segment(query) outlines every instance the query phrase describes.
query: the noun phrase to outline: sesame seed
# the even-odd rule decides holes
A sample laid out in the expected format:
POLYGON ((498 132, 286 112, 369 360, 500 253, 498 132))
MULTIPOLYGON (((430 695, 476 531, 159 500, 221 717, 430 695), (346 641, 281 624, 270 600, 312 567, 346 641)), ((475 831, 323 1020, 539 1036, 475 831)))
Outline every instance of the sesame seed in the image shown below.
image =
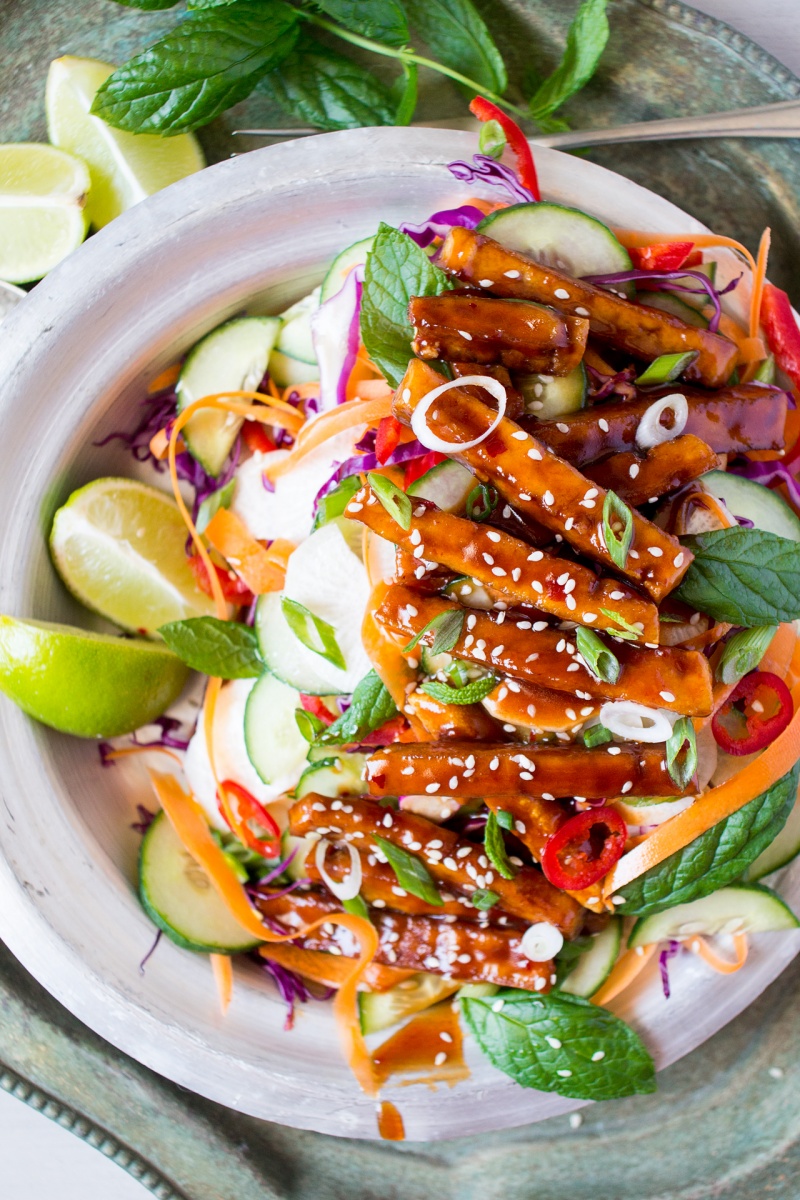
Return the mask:
POLYGON ((415 546, 412 552, 413 556, 417 558, 423 557, 425 548, 420 544, 415 546))
POLYGON ((597 618, 597 614, 590 612, 583 612, 583 621, 587 624, 592 624, 597 618))
POLYGON ((516 440, 526 440, 529 436, 527 432, 523 430, 518 430, 513 432, 511 436, 516 440))
POLYGON ((565 434, 569 432, 569 426, 562 422, 557 422, 556 427, 560 432, 565 434))
POLYGON ((546 621, 536 621, 532 627, 534 632, 540 632, 544 630, 548 627, 546 621))
POLYGON ((618 756, 621 752, 621 748, 617 746, 609 746, 607 749, 607 753, 613 756, 618 756))
POLYGON ((568 707, 565 711, 568 718, 573 722, 577 720, 577 715, 575 711, 568 707))
POLYGON ((511 575, 513 581, 518 582, 520 578, 521 574, 521 568, 517 567, 512 570, 511 575))
POLYGON ((483 551, 482 556, 485 562, 489 565, 494 564, 494 560, 493 556, 483 551))
POLYGON ((569 531, 573 528, 574 522, 574 518, 570 515, 565 522, 565 531, 569 531))
POLYGON ((531 495, 527 493, 521 492, 519 494, 519 499, 523 501, 531 501, 531 495))
POLYGON ((602 1050, 598 1050, 591 1055, 591 1061, 596 1062, 602 1061, 605 1056, 605 1052, 602 1050))
POLYGON ((501 539, 501 534, 496 531, 492 530, 487 530, 487 536, 489 540, 495 543, 499 543, 501 539))
POLYGON ((575 610, 577 606, 575 600, 573 596, 567 593, 566 600, 566 605, 567 609, 571 611, 575 610))
POLYGON ((534 550, 528 557, 527 561, 533 562, 542 560, 544 556, 542 551, 538 550, 534 550))
POLYGON ((658 547, 648 547, 648 551, 653 557, 658 558, 662 557, 663 553, 662 549, 658 547))
POLYGON ((582 306, 576 306, 575 311, 574 309, 575 314, 583 317, 587 317, 590 315, 588 310, 582 306))
POLYGON ((443 859, 443 866, 449 870, 454 871, 458 870, 456 861, 451 857, 449 856, 443 859))
POLYGON ((562 1048, 562 1044, 561 1040, 555 1037, 551 1036, 547 1036, 545 1039, 550 1046, 554 1049, 558 1049, 562 1048))
POLYGON ((563 288, 557 288, 554 293, 555 297, 566 300, 570 298, 569 292, 563 288))
POLYGON ((520 272, 517 270, 508 270, 503 273, 505 277, 515 279, 520 277, 520 272))
POLYGON ((673 561, 673 565, 677 568, 681 566, 684 560, 684 555, 682 551, 675 557, 673 561))
POLYGON ((499 767, 500 761, 498 756, 494 756, 491 760, 489 764, 489 770, 496 771, 499 767))
POLYGON ((629 474, 630 478, 634 479, 638 476, 640 469, 639 464, 634 463, 629 466, 629 474))
POLYGON ((427 785, 425 789, 426 793, 432 794, 440 790, 440 783, 432 783, 427 785))
POLYGON ((452 790, 457 787, 459 782, 458 778, 455 775, 450 778, 448 786, 452 790))
POLYGON ((595 508, 595 500, 585 500, 585 499, 579 502, 580 506, 586 508, 587 510, 591 510, 595 508))
POLYGON ((584 499, 588 500, 595 498, 599 494, 597 488, 590 488, 585 494, 584 499))
POLYGON ((462 330, 458 330, 459 335, 463 337, 465 340, 470 341, 472 340, 472 336, 469 332, 462 330))
POLYGON ((497 1013, 501 1012, 503 1008, 505 1003, 503 999, 499 999, 493 1003, 491 1007, 493 1012, 497 1013))
POLYGON ((504 731, 510 733, 515 733, 516 729, 513 724, 507 723, 502 726, 504 731))
POLYGON ((426 569, 424 565, 415 569, 414 574, 417 579, 422 579, 426 573, 426 569))
MULTIPOLYGON (((471 846, 461 846, 456 852, 456 858, 463 858, 467 856, 471 853, 471 846)), ((448 860, 445 860, 445 865, 448 865, 448 860)))
POLYGON ((505 577, 507 574, 506 570, 500 567, 492 567, 492 574, 497 577, 505 577))
POLYGON ((543 496, 543 503, 549 506, 554 503, 554 496, 548 489, 543 496))
POLYGON ((571 578, 564 586, 564 590, 567 595, 573 592, 576 586, 575 580, 571 578))
POLYGON ((385 813, 382 824, 386 828, 391 828, 393 825, 393 819, 391 813, 385 813))
POLYGON ((610 593, 610 599, 615 600, 619 600, 624 599, 624 592, 617 590, 610 593))
POLYGON ((568 1069, 561 1069, 556 1072, 558 1076, 564 1078, 568 1078, 572 1076, 572 1071, 568 1069))
POLYGON ((675 696, 670 692, 665 690, 659 693, 660 697, 667 703, 673 703, 675 700, 675 696))
POLYGON ((493 286, 493 280, 487 279, 481 279, 479 282, 480 286, 488 288, 493 286))
POLYGON ((632 789, 633 785, 632 781, 626 781, 623 785, 621 789, 621 794, 626 794, 632 789))
POLYGON ((629 556, 634 559, 638 560, 640 556, 639 555, 638 551, 634 550, 630 550, 629 552, 629 556))
POLYGON ((534 447, 528 450, 527 455, 530 459, 537 461, 542 461, 542 453, 536 448, 534 447))
POLYGON ((602 417, 598 422, 599 428, 604 432, 609 432, 609 425, 607 421, 602 417))
POLYGON ((411 392, 410 388, 406 387, 403 391, 402 398, 404 402, 408 402, 411 398, 411 392))

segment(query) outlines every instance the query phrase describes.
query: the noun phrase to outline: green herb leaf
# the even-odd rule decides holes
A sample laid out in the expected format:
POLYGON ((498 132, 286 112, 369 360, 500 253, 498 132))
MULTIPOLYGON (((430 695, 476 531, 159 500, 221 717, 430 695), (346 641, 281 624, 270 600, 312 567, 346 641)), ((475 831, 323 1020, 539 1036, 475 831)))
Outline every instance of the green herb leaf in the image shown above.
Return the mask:
POLYGON ((486 855, 500 876, 506 879, 513 879, 517 872, 509 861, 500 825, 496 814, 490 810, 486 823, 484 841, 486 855))
POLYGON ((776 366, 774 356, 770 354, 759 365, 752 378, 752 382, 760 382, 774 385, 776 377, 776 366))
POLYGON ((131 7, 146 11, 159 11, 166 10, 175 6, 179 0, 115 0, 115 2, 126 7, 131 7))
POLYGON ((759 664, 777 631, 777 626, 768 625, 740 631, 726 643, 723 654, 716 667, 716 679, 725 684, 733 684, 738 682, 743 676, 756 668, 759 664))
POLYGON ((505 132, 499 122, 493 119, 482 123, 479 134, 479 152, 497 160, 501 158, 507 144, 505 132))
POLYGON ((255 678, 264 672, 264 664, 259 655, 256 635, 253 629, 245 625, 208 616, 204 616, 166 623, 157 630, 166 644, 191 668, 207 675, 224 679, 255 678))
POLYGON ((642 636, 642 630, 628 622, 618 611, 601 608, 601 613, 609 619, 614 621, 619 627, 618 629, 612 629, 608 630, 609 634, 618 639, 623 640, 639 640, 642 636))
POLYGON ((497 507, 499 500, 499 495, 497 491, 491 484, 481 483, 471 490, 466 501, 466 514, 469 519, 478 522, 483 522, 487 520, 497 507))
POLYGON ((445 672, 450 683, 457 688, 462 688, 470 682, 470 670, 466 663, 458 659, 453 659, 447 667, 445 672))
POLYGON ((594 936, 584 935, 569 941, 565 941, 561 949, 555 957, 556 981, 555 986, 559 988, 578 964, 583 955, 589 951, 594 943, 594 936))
POLYGON ((667 769, 675 785, 682 789, 688 786, 696 771, 698 762, 695 730, 692 720, 687 717, 680 717, 673 727, 672 733, 666 743, 665 752, 667 769))
POLYGON ((436 655, 440 653, 451 653, 462 633, 465 617, 464 611, 460 609, 448 609, 434 616, 403 649, 403 653, 408 653, 416 647, 427 633, 435 630, 435 636, 429 647, 431 655, 436 655))
POLYGON ((302 33, 293 51, 278 68, 259 83, 259 90, 268 94, 291 116, 322 130, 330 131, 367 126, 390 125, 395 121, 395 103, 391 91, 374 75, 360 64, 323 46, 308 34, 302 33))
POLYGON ((405 530, 409 530, 411 524, 412 510, 411 499, 387 477, 374 473, 370 473, 366 476, 368 482, 381 504, 393 519, 405 530))
POLYGON ((397 714, 398 710, 390 694, 375 671, 370 671, 357 685, 352 697, 350 706, 347 711, 316 737, 316 744, 320 745, 356 743, 368 734, 379 728, 397 714))
POLYGON ((137 133, 145 132, 172 135, 196 129, 246 97, 261 77, 276 67, 289 55, 297 38, 299 13, 281 0, 270 0, 269 5, 253 0, 238 0, 232 4, 191 12, 183 22, 154 45, 113 72, 97 92, 90 111, 115 127, 137 133))
POLYGON ((651 362, 642 374, 634 380, 637 385, 644 386, 664 384, 677 380, 689 365, 697 359, 698 351, 688 351, 661 355, 651 362))
POLYGON ((492 907, 500 900, 500 896, 496 893, 488 889, 476 889, 469 897, 472 904, 478 909, 482 911, 486 911, 492 907))
POLYGON ((372 838, 386 858, 397 878, 399 886, 418 898, 433 906, 443 906, 443 901, 428 870, 419 858, 378 835, 373 834, 372 838))
POLYGON ((760 529, 748 529, 737 526, 706 533, 684 540, 695 556, 676 594, 685 603, 719 621, 749 628, 800 619, 800 544, 760 529))
POLYGON ((483 20, 470 0, 405 0, 405 6, 411 21, 435 57, 447 66, 473 80, 484 88, 499 93, 505 92, 508 82, 504 62, 483 20))
POLYGON ((322 720, 314 714, 302 708, 295 709, 295 719, 299 730, 304 739, 309 743, 314 743, 319 734, 328 728, 322 720))
POLYGON ((565 50, 561 61, 553 73, 539 85, 529 103, 529 110, 532 118, 537 121, 547 118, 591 79, 596 70, 609 36, 609 26, 606 13, 606 0, 584 0, 568 30, 565 50))
POLYGON ((235 479, 231 479, 228 484, 205 498, 200 505, 195 523, 198 533, 203 532, 219 509, 229 507, 234 495, 236 484, 235 479))
POLYGON ((583 731, 582 738, 586 748, 593 748, 596 746, 605 744, 611 741, 613 736, 609 730, 601 724, 596 724, 583 731))
POLYGON ((610 556, 617 567, 621 569, 625 568, 633 534, 633 517, 630 509, 612 490, 608 490, 605 496, 602 515, 604 540, 610 556), (618 533, 612 525, 612 517, 617 518, 617 522, 622 522, 622 531, 618 533))
POLYGON ((483 1052, 497 1068, 523 1086, 574 1098, 602 1100, 656 1091, 653 1061, 635 1032, 612 1013, 579 997, 556 992, 541 996, 511 989, 487 999, 463 998, 460 1006, 466 1022, 483 1052))
POLYGON ((402 5, 395 0, 315 0, 316 7, 329 17, 349 30, 362 36, 393 46, 403 46, 409 41, 409 31, 402 5))
POLYGON ((281 600, 282 611, 289 627, 301 643, 308 649, 324 658, 333 665, 346 670, 346 663, 341 650, 337 643, 334 628, 327 622, 314 614, 308 608, 284 595, 281 600))
POLYGON ((358 475, 352 475, 345 478, 334 488, 318 501, 316 514, 312 531, 333 520, 342 516, 349 502, 362 485, 358 475))
POLYGON ((737 879, 774 839, 783 827, 796 799, 800 767, 800 762, 769 789, 678 851, 621 889, 619 902, 615 900, 616 911, 623 914, 647 915, 706 896, 737 879))
POLYGON ((588 668, 595 678, 612 684, 617 682, 620 672, 620 662, 613 653, 593 630, 581 626, 576 629, 576 645, 588 668))
POLYGON ((496 811, 497 824, 502 828, 509 831, 513 831, 514 827, 514 821, 511 813, 502 809, 496 811))
POLYGON ((411 238, 392 227, 382 223, 366 262, 360 321, 363 341, 370 356, 392 385, 396 386, 404 374, 412 355, 411 346, 413 330, 408 320, 407 310, 411 297, 439 295, 453 288, 455 281, 433 264, 425 253, 411 238))
POLYGON ((446 704, 467 705, 480 702, 497 686, 497 676, 491 674, 476 679, 462 687, 451 687, 447 684, 434 680, 426 680, 421 686, 420 690, 442 703, 446 704))
MULTIPOLYGON (((278 860, 265 858, 245 845, 233 834, 214 829, 210 829, 211 836, 223 852, 227 860, 240 882, 257 881, 265 875, 273 866, 277 865, 278 860)), ((281 881, 285 878, 285 872, 279 877, 281 881)))
POLYGON ((351 899, 342 901, 342 905, 345 911, 352 914, 363 918, 370 921, 371 919, 368 907, 362 896, 359 894, 351 899))

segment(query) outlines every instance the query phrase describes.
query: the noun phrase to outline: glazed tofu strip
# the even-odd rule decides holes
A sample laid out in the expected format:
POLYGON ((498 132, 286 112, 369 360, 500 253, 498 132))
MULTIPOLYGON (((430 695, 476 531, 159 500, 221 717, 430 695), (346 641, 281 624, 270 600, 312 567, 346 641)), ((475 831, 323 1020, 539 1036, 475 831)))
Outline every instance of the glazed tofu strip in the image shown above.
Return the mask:
POLYGON ((546 732, 577 732, 585 722, 598 714, 601 701, 596 701, 576 699, 573 695, 509 677, 502 678, 494 689, 483 701, 484 706, 496 720, 506 726, 526 728, 537 733, 546 732))
MULTIPOLYGON (((514 422, 504 417, 491 435, 478 444, 453 455, 477 472, 479 478, 488 479, 511 505, 555 532, 582 554, 617 572, 616 566, 606 546, 603 530, 604 491, 514 422)), ((657 603, 677 585, 688 568, 692 555, 674 538, 633 511, 633 537, 622 574, 645 589, 657 603)), ((434 434, 450 443, 468 443, 485 432, 495 416, 490 408, 457 388, 452 388, 427 412, 426 425, 434 434)), ((417 359, 411 361, 394 397, 394 415, 409 425, 415 410, 429 392, 441 384, 441 377, 428 365, 417 359)), ((565 602, 574 619, 583 621, 575 602, 565 602)))
POLYGON ((486 805, 496 813, 506 812, 513 818, 513 832, 527 847, 536 859, 540 860, 546 843, 570 817, 556 802, 540 798, 517 795, 500 798, 492 796, 486 798, 486 805))
POLYGON ((776 450, 783 449, 787 402, 786 393, 763 385, 745 384, 710 393, 676 384, 647 393, 638 399, 617 403, 603 403, 560 418, 557 422, 525 422, 526 426, 553 451, 579 468, 611 453, 635 450, 636 433, 642 418, 651 404, 667 395, 681 394, 687 399, 688 417, 683 433, 694 435, 719 454, 758 449, 776 450))
POLYGON ((424 501, 414 502, 409 530, 404 530, 383 506, 370 486, 366 484, 350 501, 343 515, 363 524, 414 557, 439 563, 460 575, 471 576, 513 602, 529 605, 560 619, 573 619, 598 628, 620 628, 602 610, 614 609, 631 624, 641 623, 643 641, 658 641, 658 609, 628 585, 598 577, 592 570, 539 549, 533 549, 510 535, 485 524, 447 513, 424 501))
POLYGON ((649 362, 666 353, 696 351, 698 356, 685 373, 687 378, 712 388, 723 386, 734 370, 738 356, 737 345, 725 337, 688 324, 660 310, 629 301, 613 292, 567 275, 553 267, 541 265, 519 253, 506 249, 489 237, 461 228, 453 228, 439 251, 439 263, 469 284, 484 287, 504 297, 532 300, 555 307, 560 311, 589 319, 591 334, 636 358, 649 362))
MULTIPOLYGON (((577 652, 575 634, 546 626, 544 622, 519 621, 501 614, 474 611, 466 613, 461 632, 450 653, 498 673, 560 691, 579 699, 631 700, 651 708, 662 708, 692 716, 708 716, 712 708, 712 678, 707 658, 700 652, 650 646, 642 647, 610 638, 604 642, 621 664, 617 683, 600 680, 589 671, 577 652)), ((388 588, 374 618, 404 645, 421 632, 432 619, 447 611, 458 611, 458 605, 441 597, 423 596, 398 585, 388 588)), ((435 628, 421 638, 428 645, 435 636, 435 628)))
MULTIPOLYGON (((297 837, 316 832, 350 842, 360 848, 374 852, 376 835, 417 856, 437 883, 468 897, 477 889, 492 889, 499 897, 498 906, 508 913, 530 923, 546 921, 556 925, 565 936, 575 936, 582 919, 580 905, 550 884, 538 870, 530 867, 520 868, 513 880, 506 880, 493 870, 481 846, 421 816, 401 810, 395 811, 367 798, 347 798, 340 808, 332 808, 336 801, 310 792, 293 805, 289 813, 290 829, 297 837)), ((392 795, 419 791, 410 779, 403 777, 403 787, 392 795)))
MULTIPOLYGON (((532 991, 548 992, 554 980, 552 961, 533 963, 523 955, 521 947, 522 930, 487 924, 372 910, 370 917, 378 933, 379 945, 374 961, 394 967, 445 975, 463 982, 485 982, 532 991)), ((256 899, 261 912, 288 928, 301 928, 312 921, 341 910, 341 905, 320 893, 295 893, 288 897, 272 900, 265 894, 256 899)), ((357 957, 358 949, 350 931, 327 922, 297 942, 303 949, 322 951, 346 957, 357 957)), ((269 957, 269 947, 265 947, 265 957, 269 957)))
POLYGON ((722 461, 708 445, 693 435, 687 434, 655 447, 642 456, 629 452, 615 454, 586 468, 584 474, 602 487, 613 491, 628 504, 635 506, 654 500, 685 485, 705 473, 720 467, 722 461))
POLYGON ((451 293, 440 296, 415 297, 409 302, 408 317, 414 329, 413 349, 422 359, 462 360, 486 365, 499 364, 509 369, 564 375, 575 369, 583 359, 590 322, 580 317, 562 316, 540 305, 527 302, 451 293))
POLYGON ((682 795, 666 769, 663 746, 635 744, 609 745, 588 749, 579 745, 479 745, 470 743, 426 744, 398 743, 374 752, 367 761, 366 772, 370 793, 377 797, 398 795, 411 789, 416 793, 441 791, 464 799, 523 795, 548 799, 578 795, 591 799, 625 796, 682 795))
POLYGON ((419 690, 409 692, 402 709, 409 717, 413 717, 425 730, 431 740, 448 739, 458 739, 484 741, 496 740, 499 735, 499 725, 491 714, 479 704, 459 705, 447 704, 419 690))

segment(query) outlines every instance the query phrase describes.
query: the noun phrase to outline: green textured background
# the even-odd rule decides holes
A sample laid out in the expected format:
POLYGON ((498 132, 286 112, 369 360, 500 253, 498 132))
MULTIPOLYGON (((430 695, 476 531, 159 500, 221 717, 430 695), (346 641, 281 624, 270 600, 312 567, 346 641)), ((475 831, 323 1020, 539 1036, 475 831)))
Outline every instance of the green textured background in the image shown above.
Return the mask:
MULTIPOLYGON (((565 1117, 482 1138, 423 1146, 351 1142, 246 1118, 188 1093, 120 1054, 66 1012, 0 946, 0 1085, 86 1139, 142 1181, 162 1200, 271 1200, 278 1197, 302 1200, 529 1200, 761 1200, 796 1200, 800 1193, 800 1019, 794 999, 800 976, 797 962, 745 1013, 689 1057, 660 1074, 658 1094, 586 1108, 576 1131, 565 1117)), ((713 111, 800 96, 800 81, 740 34, 671 0, 610 0, 612 39, 598 76, 568 108, 575 127, 713 111)), ((723 141, 637 145, 592 151, 590 157, 664 195, 707 223, 755 246, 765 223, 774 229, 772 277, 800 301, 800 156, 794 142, 723 141)), ((43 92, 48 60, 65 52, 122 61, 174 23, 174 13, 142 13, 99 0, 0 0, 0 142, 44 139, 43 92)), ((548 70, 560 50, 574 0, 478 0, 519 84, 530 70, 548 70)), ((235 127, 288 122, 257 95, 200 134, 211 162, 260 143, 229 137, 235 127)), ((463 101, 450 86, 428 77, 423 83, 420 119, 464 115, 463 101)))

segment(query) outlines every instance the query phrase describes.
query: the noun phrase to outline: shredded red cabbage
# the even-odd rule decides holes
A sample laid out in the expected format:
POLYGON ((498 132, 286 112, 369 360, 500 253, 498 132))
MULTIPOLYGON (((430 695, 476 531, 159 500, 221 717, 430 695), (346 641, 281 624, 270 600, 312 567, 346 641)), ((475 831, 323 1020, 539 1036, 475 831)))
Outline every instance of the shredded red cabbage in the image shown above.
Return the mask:
POLYGON ((796 477, 785 463, 779 460, 767 462, 756 462, 744 459, 738 459, 727 469, 732 473, 767 486, 778 484, 784 484, 793 504, 800 510, 800 486, 796 477))
MULTIPOLYGON (((333 473, 320 488, 314 499, 313 512, 315 516, 321 500, 345 478, 363 471, 374 471, 379 465, 374 451, 357 455, 335 465, 333 473)), ((398 465, 426 455, 429 451, 419 442, 414 440, 398 446, 383 465, 398 465)), ((367 438, 361 440, 366 442, 367 438)))
POLYGON ((162 938, 163 931, 159 929, 156 934, 154 941, 150 948, 140 963, 138 969, 141 976, 145 976, 145 967, 157 948, 162 938))
POLYGON ((647 281, 648 287, 643 290, 664 291, 697 295, 706 294, 714 309, 714 313, 708 324, 709 331, 716 332, 722 315, 720 296, 732 291, 738 284, 742 276, 738 277, 721 290, 716 289, 709 278, 701 272, 679 268, 667 271, 654 271, 635 269, 619 272, 586 276, 584 281, 604 287, 611 287, 615 284, 647 281), (695 287, 677 281, 687 279, 695 281, 695 287))
POLYGON ((131 824, 130 828, 142 836, 147 832, 155 818, 156 814, 141 804, 137 804, 138 821, 131 824))
POLYGON ((593 401, 601 401, 614 394, 619 395, 625 399, 632 399, 636 398, 637 390, 634 381, 637 372, 633 366, 628 367, 621 371, 609 376, 602 373, 589 365, 585 364, 590 379, 589 396, 593 401))
POLYGON ((103 447, 116 440, 120 441, 130 449, 133 456, 140 464, 152 459, 157 471, 165 470, 165 464, 153 459, 149 447, 152 437, 167 425, 176 416, 177 402, 174 388, 169 388, 145 398, 141 403, 142 415, 136 428, 132 432, 114 431, 92 445, 103 447))
POLYGON ((400 231, 407 234, 421 248, 427 247, 438 237, 445 238, 452 227, 456 225, 473 230, 484 218, 485 214, 474 205, 463 205, 454 209, 442 210, 435 213, 426 221, 420 224, 403 223, 399 227, 400 231))
POLYGON ((469 183, 482 182, 505 190, 516 203, 522 202, 533 203, 535 198, 530 190, 524 187, 513 170, 488 156, 480 154, 473 154, 472 165, 463 160, 457 160, 448 164, 448 170, 458 180, 469 183))
POLYGON ((304 980, 294 972, 256 953, 252 958, 262 970, 273 978, 280 994, 288 1009, 283 1029, 288 1032, 293 1028, 295 1007, 296 1002, 305 1003, 311 1000, 325 1001, 331 998, 335 989, 326 987, 321 994, 316 994, 310 990, 304 980))
POLYGON ((661 951, 659 955, 659 966, 663 991, 665 999, 669 999, 671 994, 670 984, 668 972, 668 962, 680 951, 680 942, 671 940, 666 948, 661 951))
POLYGON ((187 732, 185 736, 176 736, 176 732, 182 728, 181 722, 175 718, 163 716, 149 723, 161 728, 161 733, 158 737, 146 742, 139 739, 136 732, 130 735, 133 744, 139 746, 161 746, 182 751, 187 749, 191 738, 191 732, 187 732))
POLYGON ((265 886, 283 874, 295 857, 297 852, 297 846, 285 859, 279 862, 264 876, 260 878, 254 888, 257 891, 258 886, 265 886))

